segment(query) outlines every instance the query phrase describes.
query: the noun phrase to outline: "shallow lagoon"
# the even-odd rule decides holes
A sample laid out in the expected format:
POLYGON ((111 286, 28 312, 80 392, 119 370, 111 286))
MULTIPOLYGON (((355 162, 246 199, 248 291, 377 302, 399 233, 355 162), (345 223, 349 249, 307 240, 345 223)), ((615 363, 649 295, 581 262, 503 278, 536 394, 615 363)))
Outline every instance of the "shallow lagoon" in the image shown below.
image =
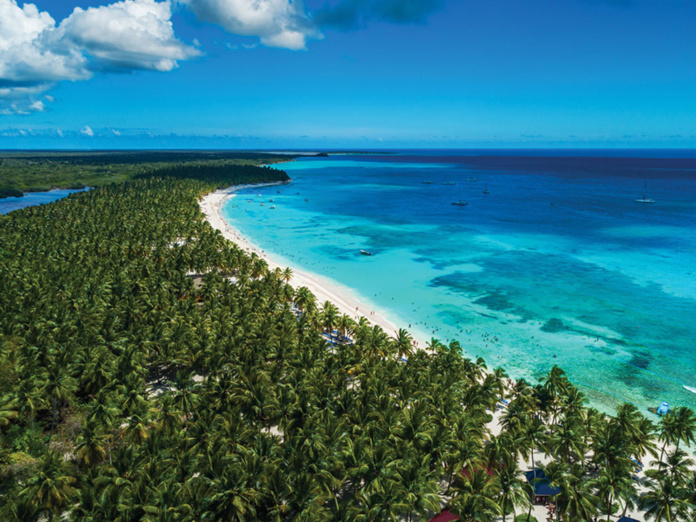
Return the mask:
POLYGON ((291 186, 265 188, 232 199, 225 209, 226 218, 265 249, 282 256, 298 268, 319 272, 353 288, 424 338, 459 339, 469 356, 483 356, 491 366, 504 366, 512 376, 535 381, 554 364, 560 364, 596 407, 609 411, 621 400, 635 402, 642 410, 663 400, 696 408, 696 395, 682 386, 696 387, 696 197, 696 159, 650 158, 651 154, 641 151, 605 157, 566 157, 562 154, 515 156, 513 152, 481 157, 456 153, 403 153, 393 156, 335 156, 327 159, 305 158, 282 166, 294 180, 291 186), (646 182, 655 205, 636 204, 646 182), (459 198, 470 202, 465 208, 450 205, 459 198), (372 251, 372 257, 360 256, 360 248, 372 251))
POLYGON ((56 189, 51 191, 41 192, 32 192, 26 193, 23 197, 17 198, 13 197, 0 199, 0 214, 6 214, 12 211, 27 207, 50 203, 61 199, 73 193, 82 191, 83 190, 63 189, 56 189))

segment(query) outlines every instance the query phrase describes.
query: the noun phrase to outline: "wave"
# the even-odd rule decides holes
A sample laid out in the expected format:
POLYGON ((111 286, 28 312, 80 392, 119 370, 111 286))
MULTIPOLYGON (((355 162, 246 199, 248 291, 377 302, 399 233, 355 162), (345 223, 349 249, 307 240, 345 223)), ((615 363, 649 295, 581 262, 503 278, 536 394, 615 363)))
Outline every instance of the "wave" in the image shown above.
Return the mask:
POLYGON ((684 385, 683 384, 683 388, 691 392, 696 394, 696 388, 684 385))

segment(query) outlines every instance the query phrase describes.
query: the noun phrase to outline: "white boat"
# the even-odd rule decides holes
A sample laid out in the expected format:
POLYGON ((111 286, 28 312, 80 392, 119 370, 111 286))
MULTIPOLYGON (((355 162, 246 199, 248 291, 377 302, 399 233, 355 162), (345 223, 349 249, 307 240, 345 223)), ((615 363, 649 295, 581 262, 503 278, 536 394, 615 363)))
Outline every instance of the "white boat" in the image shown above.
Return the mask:
POLYGON ((275 205, 273 205, 268 208, 272 209, 275 209, 276 208, 275 205))
POLYGON ((463 200, 459 200, 455 202, 450 203, 453 205, 458 206, 467 206, 468 204, 469 203, 463 200))
POLYGON ((644 186, 644 190, 643 197, 639 199, 636 200, 636 202, 644 204, 651 204, 656 203, 654 199, 647 198, 646 191, 647 185, 647 181, 644 186))
POLYGON ((361 249, 360 251, 361 255, 367 256, 371 256, 372 255, 371 252, 364 250, 361 249))

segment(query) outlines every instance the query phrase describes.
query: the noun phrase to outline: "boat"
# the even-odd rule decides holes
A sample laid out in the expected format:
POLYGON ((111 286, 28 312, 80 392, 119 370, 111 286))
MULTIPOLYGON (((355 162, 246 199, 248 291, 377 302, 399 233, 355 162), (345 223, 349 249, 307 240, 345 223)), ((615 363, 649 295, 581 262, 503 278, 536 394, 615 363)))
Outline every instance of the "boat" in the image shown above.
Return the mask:
POLYGON ((651 204, 656 203, 654 199, 647 198, 646 192, 647 186, 647 181, 644 186, 644 190, 642 198, 636 200, 636 202, 644 204, 651 204))
POLYGON ((361 255, 367 256, 371 256, 372 255, 371 252, 361 249, 360 251, 361 255))
POLYGON ((665 401, 663 402, 662 402, 658 408, 650 407, 648 409, 650 412, 660 416, 662 416, 666 415, 669 411, 669 402, 665 401))
POLYGON ((275 205, 273 205, 268 208, 272 209, 275 209, 276 208, 275 205))
POLYGON ((477 182, 479 181, 478 178, 471 177, 467 179, 467 181, 472 182, 477 182))
POLYGON ((435 182, 431 181, 422 181, 419 183, 424 184, 432 184, 435 182))
POLYGON ((307 202, 310 200, 307 198, 306 197, 304 201, 307 202))
POLYGON ((487 187, 487 183, 484 190, 483 189, 483 194, 490 194, 490 192, 488 188, 487 187))
POLYGON ((463 200, 459 200, 454 202, 453 202, 450 204, 457 206, 467 206, 468 204, 469 203, 463 200))
POLYGON ((273 202, 274 200, 273 199, 269 199, 269 202, 273 202))
POLYGON ((442 182, 441 185, 446 185, 451 186, 456 185, 456 183, 451 181, 445 181, 447 182, 442 182))

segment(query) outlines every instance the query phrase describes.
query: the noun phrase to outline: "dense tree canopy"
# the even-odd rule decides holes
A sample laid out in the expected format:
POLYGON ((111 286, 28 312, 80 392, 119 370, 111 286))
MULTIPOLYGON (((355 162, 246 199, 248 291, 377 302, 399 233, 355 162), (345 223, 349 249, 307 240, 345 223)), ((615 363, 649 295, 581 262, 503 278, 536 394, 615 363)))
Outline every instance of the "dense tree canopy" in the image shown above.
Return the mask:
POLYGON ((407 331, 388 333, 341 315, 331 303, 319 304, 308 289, 290 287, 291 271, 271 271, 261 259, 244 253, 206 223, 197 200, 222 185, 287 180, 285 172, 267 168, 231 166, 221 168, 175 167, 151 176, 74 195, 50 205, 23 209, 0 218, 0 520, 34 520, 64 516, 72 520, 167 521, 234 520, 421 520, 447 506, 464 520, 483 521, 529 513, 531 490, 519 467, 520 459, 538 467, 541 454, 552 457, 542 466, 551 483, 559 486, 557 518, 572 521, 619 514, 637 503, 658 520, 691 520, 695 476, 683 451, 694 439, 694 413, 684 408, 656 427, 628 404, 611 419, 583 406, 583 397, 557 367, 538 385, 511 384, 502 370, 488 371, 483 361, 465 359, 456 341, 447 346, 433 340, 431 351, 414 350, 407 331), (646 493, 638 494, 632 459, 664 449, 653 441, 656 433, 665 444, 660 472, 645 480, 646 493), (502 396, 509 399, 499 436, 490 432, 492 413, 502 396))

